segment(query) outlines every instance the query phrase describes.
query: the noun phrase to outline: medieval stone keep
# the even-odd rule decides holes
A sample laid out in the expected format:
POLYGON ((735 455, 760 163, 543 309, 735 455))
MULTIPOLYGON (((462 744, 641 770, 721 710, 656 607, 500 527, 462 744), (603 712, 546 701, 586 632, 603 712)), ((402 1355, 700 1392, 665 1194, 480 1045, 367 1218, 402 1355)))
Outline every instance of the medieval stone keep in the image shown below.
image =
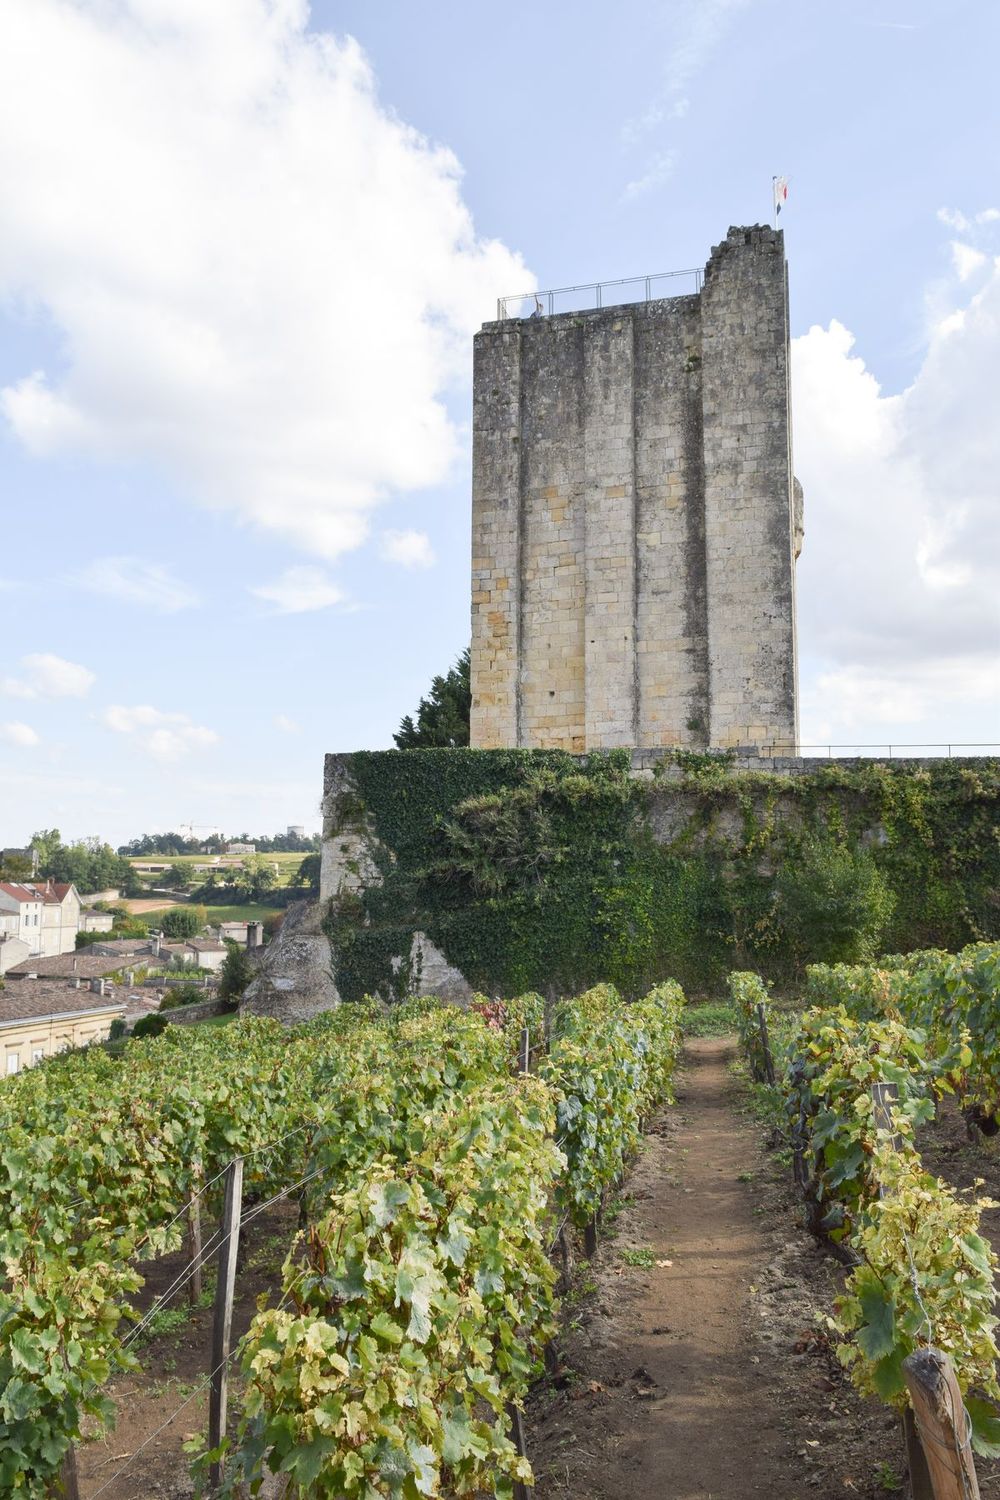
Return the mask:
POLYGON ((798 738, 794 563, 801 545, 801 492, 792 477, 787 272, 781 231, 735 227, 711 253, 701 290, 692 295, 607 308, 486 324, 474 340, 471 744, 480 748, 521 746, 566 749, 756 746, 765 753, 793 753, 798 738))

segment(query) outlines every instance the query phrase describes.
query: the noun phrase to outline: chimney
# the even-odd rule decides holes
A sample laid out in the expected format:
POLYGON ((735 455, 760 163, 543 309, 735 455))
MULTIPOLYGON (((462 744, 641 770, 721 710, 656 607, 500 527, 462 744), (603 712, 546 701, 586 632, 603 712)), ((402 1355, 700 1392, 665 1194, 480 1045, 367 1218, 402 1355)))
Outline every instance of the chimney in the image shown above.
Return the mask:
POLYGON ((159 933, 154 933, 151 939, 153 956, 159 956, 161 940, 159 933))
POLYGON ((78 960, 75 956, 73 959, 72 966, 73 973, 76 973, 78 968, 78 960))
POLYGON ((261 924, 257 921, 250 921, 247 927, 247 949, 251 951, 255 950, 261 943, 261 924))

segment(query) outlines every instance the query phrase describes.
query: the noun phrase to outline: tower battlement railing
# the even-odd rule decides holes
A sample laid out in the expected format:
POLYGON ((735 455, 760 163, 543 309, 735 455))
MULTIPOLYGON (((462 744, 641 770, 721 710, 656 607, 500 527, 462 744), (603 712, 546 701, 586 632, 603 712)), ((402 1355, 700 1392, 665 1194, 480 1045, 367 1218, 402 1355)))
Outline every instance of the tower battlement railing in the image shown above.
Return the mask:
POLYGON ((497 299, 497 321, 568 312, 599 309, 605 305, 604 296, 606 289, 632 287, 638 289, 635 296, 619 296, 618 303, 648 302, 664 295, 659 289, 654 290, 654 284, 677 279, 690 279, 695 294, 701 291, 704 273, 701 268, 684 269, 558 288, 508 295, 497 299), (556 299, 592 293, 592 300, 579 302, 570 307, 556 307, 556 299))

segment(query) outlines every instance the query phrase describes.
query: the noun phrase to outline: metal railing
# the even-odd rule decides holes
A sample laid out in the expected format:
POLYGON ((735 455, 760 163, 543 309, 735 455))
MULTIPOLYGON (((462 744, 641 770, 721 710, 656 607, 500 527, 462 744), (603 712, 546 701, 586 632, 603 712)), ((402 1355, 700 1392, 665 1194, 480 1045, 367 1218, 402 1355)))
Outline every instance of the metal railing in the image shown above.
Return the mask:
POLYGON ((950 759, 956 754, 964 755, 971 753, 983 755, 1000 753, 1000 742, 920 742, 906 743, 886 742, 867 744, 834 744, 820 745, 796 743, 791 741, 757 743, 749 741, 736 747, 737 753, 755 753, 762 758, 781 756, 812 758, 839 758, 894 759, 910 759, 943 755, 950 759))
POLYGON ((695 292, 701 292, 703 273, 700 267, 627 278, 498 297, 497 308, 498 321, 516 318, 547 315, 552 316, 557 311, 578 311, 593 307, 600 309, 605 305, 604 294, 606 289, 624 287, 642 288, 640 295, 623 297, 608 305, 653 300, 654 296, 653 284, 679 278, 692 278, 695 292), (555 299, 579 293, 593 293, 593 300, 570 308, 556 309, 555 299), (509 311, 511 304, 528 304, 528 312, 509 311))

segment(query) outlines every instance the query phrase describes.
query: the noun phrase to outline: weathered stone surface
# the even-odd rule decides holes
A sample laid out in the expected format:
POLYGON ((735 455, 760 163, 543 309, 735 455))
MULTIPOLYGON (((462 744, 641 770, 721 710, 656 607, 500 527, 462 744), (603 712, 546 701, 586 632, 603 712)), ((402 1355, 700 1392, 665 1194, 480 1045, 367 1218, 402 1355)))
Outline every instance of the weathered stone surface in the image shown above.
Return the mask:
POLYGON ((758 227, 733 230, 712 252, 699 295, 486 325, 476 337, 474 360, 472 622, 472 745, 479 748, 521 746, 582 751, 598 748, 797 743, 794 566, 802 536, 800 487, 793 495, 789 395, 787 284, 782 233, 758 227))
POLYGON ((409 958, 411 979, 410 992, 413 996, 433 996, 466 1007, 473 996, 473 990, 459 970, 448 962, 441 950, 422 931, 415 931, 413 936, 409 958))
POLYGON ((330 943, 322 928, 323 903, 319 902, 302 902, 290 906, 277 937, 266 950, 260 972, 247 988, 240 1004, 240 1013, 272 1016, 288 1024, 306 1019, 340 1004, 341 1000, 332 975, 330 943))
POLYGON ((324 817, 320 886, 320 902, 324 903, 343 894, 362 890, 380 882, 379 873, 371 857, 372 832, 344 757, 329 755, 325 759, 323 807, 324 817))

